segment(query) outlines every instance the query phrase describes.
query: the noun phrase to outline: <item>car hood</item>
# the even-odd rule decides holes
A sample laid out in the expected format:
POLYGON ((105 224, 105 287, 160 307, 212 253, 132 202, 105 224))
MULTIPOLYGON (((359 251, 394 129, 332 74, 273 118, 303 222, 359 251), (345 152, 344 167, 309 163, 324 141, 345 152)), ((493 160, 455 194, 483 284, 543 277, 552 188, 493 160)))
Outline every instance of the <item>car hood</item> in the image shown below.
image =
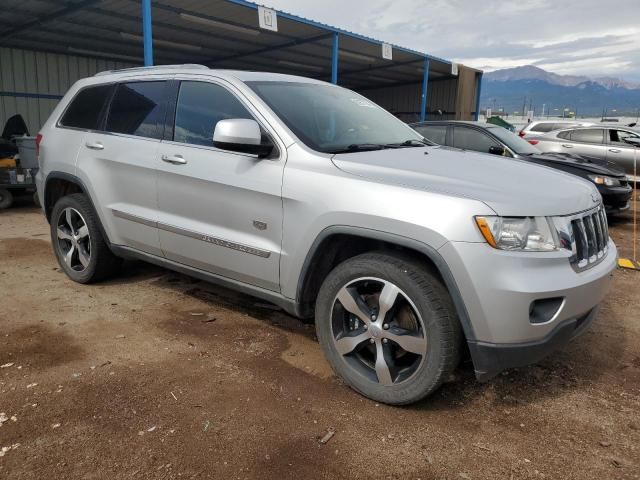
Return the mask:
POLYGON ((523 157, 525 159, 530 158, 547 163, 551 166, 554 164, 563 165, 568 165, 574 168, 584 170, 591 173, 616 177, 624 177, 625 173, 623 169, 618 166, 613 162, 589 156, 566 153, 542 153, 523 157))
POLYGON ((332 160, 337 167, 345 172, 381 183, 394 184, 441 194, 472 199, 483 202, 501 216, 547 216, 572 214, 592 207, 601 200, 597 189, 591 183, 569 174, 520 160, 441 147, 391 149, 335 155, 332 160))

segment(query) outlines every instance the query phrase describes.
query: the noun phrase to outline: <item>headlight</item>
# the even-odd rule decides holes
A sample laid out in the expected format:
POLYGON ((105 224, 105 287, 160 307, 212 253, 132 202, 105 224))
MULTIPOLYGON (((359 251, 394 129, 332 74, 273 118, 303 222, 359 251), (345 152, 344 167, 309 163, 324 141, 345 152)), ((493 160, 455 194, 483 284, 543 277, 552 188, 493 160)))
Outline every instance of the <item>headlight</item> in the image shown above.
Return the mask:
POLYGON ((591 175, 587 176, 596 184, 598 185, 613 186, 620 186, 620 182, 618 179, 611 177, 607 176, 595 175, 591 175))
POLYGON ((492 247, 503 250, 522 251, 552 251, 558 249, 558 243, 552 227, 546 217, 513 217, 483 216, 474 218, 484 238, 492 247))

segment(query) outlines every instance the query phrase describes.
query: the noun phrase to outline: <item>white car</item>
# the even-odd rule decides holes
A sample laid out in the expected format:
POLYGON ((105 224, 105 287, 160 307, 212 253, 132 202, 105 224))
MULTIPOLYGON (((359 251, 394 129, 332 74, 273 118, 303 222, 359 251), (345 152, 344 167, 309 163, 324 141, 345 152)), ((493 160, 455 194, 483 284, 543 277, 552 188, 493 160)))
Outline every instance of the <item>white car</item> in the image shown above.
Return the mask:
POLYGON ((530 122, 522 128, 518 134, 521 137, 525 138, 533 136, 537 136, 556 130, 577 127, 595 125, 591 122, 583 122, 567 120, 547 120, 545 121, 534 121, 530 122))

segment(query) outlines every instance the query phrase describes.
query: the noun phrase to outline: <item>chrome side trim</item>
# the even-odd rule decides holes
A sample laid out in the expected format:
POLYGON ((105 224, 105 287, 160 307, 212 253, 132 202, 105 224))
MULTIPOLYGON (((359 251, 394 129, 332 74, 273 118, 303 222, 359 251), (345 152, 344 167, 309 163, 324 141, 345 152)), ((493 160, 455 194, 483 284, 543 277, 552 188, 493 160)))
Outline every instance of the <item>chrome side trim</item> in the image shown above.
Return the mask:
POLYGON ((270 258, 271 252, 269 251, 230 241, 217 237, 192 231, 160 222, 149 220, 139 216, 120 211, 116 209, 112 209, 114 216, 120 218, 162 230, 202 241, 208 243, 264 258, 270 258))

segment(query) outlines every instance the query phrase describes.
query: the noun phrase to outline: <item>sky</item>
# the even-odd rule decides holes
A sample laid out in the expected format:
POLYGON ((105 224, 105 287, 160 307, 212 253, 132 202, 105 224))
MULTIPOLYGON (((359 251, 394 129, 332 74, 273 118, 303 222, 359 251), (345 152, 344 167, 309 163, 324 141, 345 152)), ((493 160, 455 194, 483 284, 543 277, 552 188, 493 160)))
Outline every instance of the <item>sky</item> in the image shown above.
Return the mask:
POLYGON ((617 77, 627 81, 640 82, 640 0, 400 0, 257 0, 268 6, 392 43, 417 50, 488 71, 531 64, 555 73, 596 77, 617 77))

